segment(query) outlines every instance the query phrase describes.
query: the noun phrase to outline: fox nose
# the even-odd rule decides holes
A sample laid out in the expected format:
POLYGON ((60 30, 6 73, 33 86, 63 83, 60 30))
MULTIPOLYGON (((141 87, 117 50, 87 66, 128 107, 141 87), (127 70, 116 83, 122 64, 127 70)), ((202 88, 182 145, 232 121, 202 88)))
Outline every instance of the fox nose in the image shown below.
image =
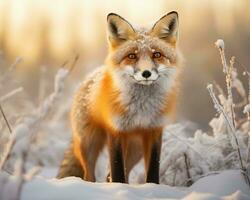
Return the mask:
POLYGON ((151 76, 151 72, 147 70, 145 70, 144 72, 143 70, 142 76, 145 78, 149 78, 151 76))

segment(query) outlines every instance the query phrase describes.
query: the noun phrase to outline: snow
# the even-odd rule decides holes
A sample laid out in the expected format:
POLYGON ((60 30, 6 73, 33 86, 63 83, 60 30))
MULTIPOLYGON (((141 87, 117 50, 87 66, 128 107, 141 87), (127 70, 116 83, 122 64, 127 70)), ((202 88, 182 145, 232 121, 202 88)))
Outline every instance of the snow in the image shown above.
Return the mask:
POLYGON ((108 200, 117 199, 131 199, 135 200, 146 199, 157 199, 174 200, 178 199, 193 200, 209 200, 224 199, 245 200, 250 199, 250 191, 249 186, 246 185, 240 172, 236 170, 228 170, 216 175, 207 176, 199 180, 190 187, 188 188, 183 188, 171 187, 166 185, 146 184, 136 184, 106 183, 93 183, 84 181, 79 178, 70 177, 59 180, 55 179, 45 179, 41 177, 38 177, 27 183, 24 186, 21 198, 23 200, 65 200, 72 199, 76 200, 89 199, 87 200, 96 199, 108 200))
POLYGON ((249 113, 250 113, 250 104, 247 104, 244 108, 243 113, 246 113, 244 114, 249 113))
POLYGON ((229 170, 227 171, 223 171, 222 173, 215 175, 208 176, 204 178, 200 179, 193 184, 189 189, 197 192, 204 193, 208 193, 215 194, 219 196, 225 196, 230 195, 238 190, 242 190, 240 191, 250 197, 250 189, 248 185, 244 182, 243 177, 240 171, 229 170), (210 183, 209 185, 207 184, 210 183))
POLYGON ((232 87, 233 87, 237 90, 241 97, 247 96, 246 95, 246 94, 243 84, 238 78, 238 74, 236 70, 234 69, 232 72, 232 87))
POLYGON ((216 47, 222 49, 220 50, 224 50, 225 46, 224 41, 222 39, 218 39, 215 43, 216 47))

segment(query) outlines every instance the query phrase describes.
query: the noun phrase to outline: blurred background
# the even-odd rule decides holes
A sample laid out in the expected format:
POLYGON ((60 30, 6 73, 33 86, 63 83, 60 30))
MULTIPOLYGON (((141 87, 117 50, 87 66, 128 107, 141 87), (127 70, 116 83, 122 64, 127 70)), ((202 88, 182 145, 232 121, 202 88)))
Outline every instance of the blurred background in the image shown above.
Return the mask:
MULTIPOLYGON (((0 50, 1 54, 0 73, 5 73, 16 59, 22 60, 15 68, 11 78, 17 82, 5 82, 0 89, 0 96, 19 86, 23 86, 23 91, 5 105, 15 113, 26 106, 26 112, 28 106, 24 99, 31 99, 33 105, 38 105, 53 88, 53 81, 55 73, 62 64, 79 53, 80 59, 67 81, 68 92, 65 96, 65 105, 69 105, 75 85, 81 81, 87 73, 102 64, 107 53, 106 30, 106 15, 110 12, 118 13, 133 24, 147 24, 155 21, 168 12, 175 10, 179 12, 180 22, 180 39, 179 44, 185 59, 184 71, 182 81, 182 90, 179 105, 178 120, 189 120, 196 123, 201 128, 208 129, 208 121, 214 116, 215 112, 206 88, 207 83, 215 81, 220 84, 225 85, 219 53, 213 44, 218 38, 224 39, 226 46, 226 55, 229 59, 233 54, 238 62, 235 66, 241 74, 244 66, 249 69, 250 35, 250 14, 249 10, 250 0, 165 0, 104 0, 0 0, 0 50)), ((63 108, 59 106, 58 109, 67 116, 67 106, 63 108)))

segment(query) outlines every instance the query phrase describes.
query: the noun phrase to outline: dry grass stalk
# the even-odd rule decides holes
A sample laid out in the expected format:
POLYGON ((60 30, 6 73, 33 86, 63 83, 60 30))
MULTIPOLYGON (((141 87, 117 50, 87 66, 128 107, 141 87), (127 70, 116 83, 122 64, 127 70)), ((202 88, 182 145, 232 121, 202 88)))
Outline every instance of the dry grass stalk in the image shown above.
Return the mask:
POLYGON ((0 110, 3 117, 7 126, 10 133, 11 135, 12 131, 11 126, 10 125, 5 114, 1 105, 0 103, 0 110))
POLYGON ((186 186, 189 186, 193 184, 193 183, 190 173, 189 169, 188 158, 186 153, 184 153, 184 159, 186 168, 187 178, 188 178, 186 184, 186 186))

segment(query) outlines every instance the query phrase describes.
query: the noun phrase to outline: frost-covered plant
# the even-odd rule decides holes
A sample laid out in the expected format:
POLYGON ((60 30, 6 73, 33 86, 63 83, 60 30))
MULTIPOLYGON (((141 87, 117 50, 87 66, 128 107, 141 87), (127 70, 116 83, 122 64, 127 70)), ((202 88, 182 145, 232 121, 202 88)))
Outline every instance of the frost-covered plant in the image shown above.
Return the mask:
MULTIPOLYGON (((172 125, 166 128, 164 133, 162 150, 161 165, 161 182, 170 185, 187 185, 189 180, 195 181, 201 177, 205 175, 216 173, 223 170, 229 169, 233 169, 238 168, 239 163, 237 159, 237 155, 231 147, 230 141, 227 135, 222 133, 220 134, 209 134, 205 133, 200 130, 195 131, 192 137, 187 137, 187 131, 184 126, 180 124, 175 124, 177 125, 172 125), (185 153, 188 160, 188 162, 185 162, 185 153), (189 171, 190 177, 188 175, 187 170, 189 171)), ((240 134, 239 139, 240 141, 244 140, 244 134, 238 133, 236 134, 240 134)), ((246 149, 246 145, 241 142, 240 145, 242 145, 242 149, 246 149)))
MULTIPOLYGON (((27 151, 27 147, 33 142, 31 141, 36 139, 35 138, 34 131, 35 133, 37 131, 37 127, 46 116, 52 108, 54 104, 57 99, 61 94, 64 86, 64 81, 68 74, 69 70, 67 69, 61 68, 56 75, 55 80, 54 88, 54 92, 45 99, 45 100, 37 110, 35 110, 34 114, 31 115, 24 118, 22 123, 18 124, 13 131, 14 132, 10 135, 9 146, 9 150, 10 152, 11 150, 14 155, 12 158, 15 158, 15 153, 16 155, 17 153, 16 157, 21 157, 22 154, 26 151, 27 151)), ((9 156, 9 152, 7 151, 4 155, 1 162, 0 163, 0 169, 2 168, 6 160, 9 156)))
MULTIPOLYGON (((5 121, 8 125, 10 131, 8 143, 3 154, 0 159, 0 183, 1 193, 0 197, 6 199, 19 199, 21 193, 22 187, 25 181, 29 180, 40 171, 40 167, 38 167, 41 163, 38 158, 38 162, 32 163, 33 157, 31 155, 32 149, 36 144, 38 129, 42 122, 49 114, 52 110, 61 95, 64 88, 64 82, 70 71, 70 69, 64 68, 60 68, 57 73, 55 77, 54 86, 54 90, 41 104, 32 114, 23 118, 22 122, 17 125, 12 129, 9 124, 7 119, 1 107, 1 110, 4 117, 5 121), (9 185, 13 186, 12 194, 5 198, 8 190, 10 190, 9 185), (15 176, 13 178, 6 176, 5 172, 10 173, 15 176), (29 171, 27 166, 32 164, 37 167, 32 167, 29 171), (10 171, 11 167, 13 167, 13 163, 15 163, 15 169, 10 171)), ((5 98, 9 97, 11 93, 4 97, 5 98)))
MULTIPOLYGON (((226 124, 228 135, 230 139, 232 147, 237 153, 239 166, 245 178, 246 182, 250 185, 249 177, 248 176, 243 158, 243 153, 241 152, 244 141, 242 141, 240 146, 239 134, 237 131, 236 123, 237 124, 234 107, 235 107, 232 91, 234 87, 238 93, 243 97, 246 95, 242 82, 237 78, 237 71, 234 69, 235 57, 232 57, 230 61, 230 65, 228 66, 226 61, 224 47, 224 40, 218 40, 215 44, 219 51, 221 56, 223 67, 223 71, 226 77, 227 97, 222 98, 222 94, 220 94, 221 99, 224 99, 219 102, 213 90, 213 85, 209 84, 207 88, 212 99, 214 104, 214 106, 218 113, 223 116, 224 121, 226 124)), ((248 144, 249 136, 247 136, 247 133, 249 130, 242 134, 246 134, 248 144)), ((245 151, 248 148, 244 148, 245 151)), ((246 110, 244 109, 243 113, 246 110)))

